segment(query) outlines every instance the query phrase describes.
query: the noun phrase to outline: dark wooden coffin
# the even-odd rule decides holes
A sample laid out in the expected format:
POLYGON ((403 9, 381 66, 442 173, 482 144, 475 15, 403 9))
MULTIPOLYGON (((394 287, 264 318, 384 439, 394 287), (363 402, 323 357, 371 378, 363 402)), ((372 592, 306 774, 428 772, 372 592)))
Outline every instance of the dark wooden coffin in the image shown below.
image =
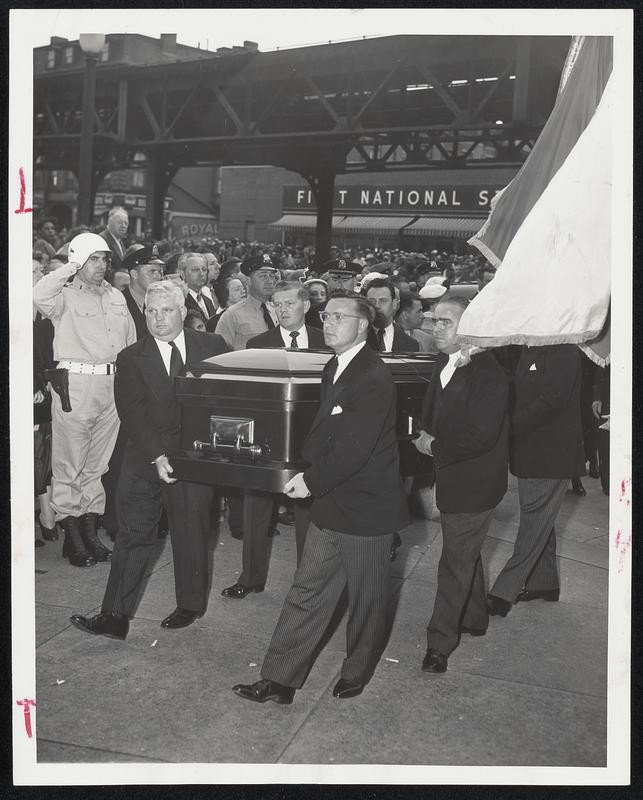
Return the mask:
MULTIPOLYGON (((207 484, 276 492, 281 492, 286 482, 306 466, 299 452, 319 406, 321 371, 332 354, 325 352, 277 349, 250 349, 216 356, 191 366, 186 376, 177 378, 176 392, 181 408, 182 452, 172 456, 176 478, 207 484)), ((426 389, 431 376, 435 357, 422 354, 384 355, 383 359, 392 371, 398 391, 397 424, 402 474, 410 475, 429 470, 430 460, 419 455, 410 441, 417 426, 426 389)))

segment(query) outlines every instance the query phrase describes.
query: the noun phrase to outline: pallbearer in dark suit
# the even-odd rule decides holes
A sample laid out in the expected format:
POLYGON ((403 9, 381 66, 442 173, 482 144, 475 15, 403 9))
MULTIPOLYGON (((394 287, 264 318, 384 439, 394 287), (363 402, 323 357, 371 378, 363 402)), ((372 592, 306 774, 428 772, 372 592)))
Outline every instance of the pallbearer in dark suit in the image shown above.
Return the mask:
MULTIPOLYGON (((243 599, 249 592, 263 592, 268 573, 270 554, 269 530, 278 495, 256 491, 245 491, 244 496, 243 519, 243 567, 237 583, 221 591, 224 597, 232 599, 243 599)), ((305 325, 304 318, 310 306, 309 291, 299 283, 283 281, 276 285, 272 301, 280 325, 247 341, 247 348, 321 349, 325 347, 324 337, 321 331, 305 325)), ((301 560, 309 520, 308 513, 309 501, 299 499, 295 504, 295 520, 297 563, 301 560)))
POLYGON ((520 507, 520 521, 512 556, 500 572, 488 596, 489 614, 506 617, 514 602, 536 600, 558 601, 560 588, 556 559, 555 522, 571 478, 585 475, 585 466, 580 409, 581 353, 575 344, 524 347, 515 374, 515 398, 511 421, 510 469, 517 476, 520 507))
POLYGON ((128 438, 117 494, 119 525, 108 582, 100 614, 90 618, 77 615, 71 617, 72 623, 86 632, 124 639, 129 629, 129 618, 133 615, 156 540, 157 527, 163 505, 167 512, 172 543, 177 609, 161 622, 162 627, 175 628, 187 626, 205 612, 207 597, 207 541, 213 487, 174 480, 170 458, 180 447, 179 411, 174 392, 174 378, 188 365, 229 350, 220 336, 182 329, 186 312, 182 290, 172 282, 161 281, 149 285, 145 299, 147 323, 150 335, 119 353, 116 365, 115 397, 117 409, 128 438))
POLYGON ((396 392, 392 375, 379 356, 366 345, 367 331, 374 315, 371 307, 363 297, 352 293, 337 294, 330 298, 324 312, 324 338, 337 355, 327 363, 322 376, 321 403, 301 453, 311 466, 287 483, 286 492, 293 498, 313 497, 310 525, 302 558, 284 605, 261 670, 262 679, 251 685, 238 684, 233 690, 241 697, 257 702, 291 703, 296 689, 302 686, 320 641, 346 586, 348 591, 347 652, 333 696, 346 699, 360 694, 375 668, 384 639, 390 565, 389 556, 393 533, 408 524, 408 511, 400 477, 395 426, 396 392))
MULTIPOLYGON (((136 329, 136 337, 138 341, 149 334, 144 311, 146 290, 150 284, 161 279, 163 275, 164 262, 159 258, 156 245, 150 246, 136 244, 127 249, 121 268, 130 274, 130 287, 123 290, 123 295, 136 329)), ((115 503, 117 487, 127 438, 125 430, 121 426, 109 464, 108 471, 103 475, 102 480, 106 495, 106 503, 102 523, 113 542, 119 529, 115 503)))
POLYGON ((436 673, 446 671, 448 657, 458 645, 462 633, 478 636, 485 634, 488 623, 484 574, 480 553, 495 508, 506 492, 508 464, 508 383, 505 373, 491 352, 478 353, 463 365, 460 347, 456 340, 458 324, 469 301, 459 296, 449 299, 447 295, 436 307, 434 337, 440 357, 428 389, 423 411, 423 431, 415 443, 420 452, 434 456, 437 507, 441 513, 443 547, 438 569, 438 584, 433 612, 427 630, 428 647, 422 666, 422 670, 436 673))

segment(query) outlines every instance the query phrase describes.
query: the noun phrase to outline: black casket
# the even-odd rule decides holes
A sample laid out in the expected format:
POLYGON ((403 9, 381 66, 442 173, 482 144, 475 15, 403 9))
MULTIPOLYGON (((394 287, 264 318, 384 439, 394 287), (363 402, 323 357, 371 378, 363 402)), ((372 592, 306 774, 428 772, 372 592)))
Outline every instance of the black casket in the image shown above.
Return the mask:
MULTIPOLYGON (((176 391, 181 410, 181 452, 171 457, 175 477, 199 483, 276 492, 282 492, 287 481, 306 466, 300 455, 301 447, 319 406, 321 373, 331 353, 308 350, 251 349, 223 354, 190 366, 187 375, 176 379, 176 391)), ((393 374, 398 394, 397 427, 402 475, 411 475, 430 470, 430 459, 417 453, 410 440, 417 428, 426 389, 432 373, 435 357, 424 354, 385 355, 381 356, 393 374)))

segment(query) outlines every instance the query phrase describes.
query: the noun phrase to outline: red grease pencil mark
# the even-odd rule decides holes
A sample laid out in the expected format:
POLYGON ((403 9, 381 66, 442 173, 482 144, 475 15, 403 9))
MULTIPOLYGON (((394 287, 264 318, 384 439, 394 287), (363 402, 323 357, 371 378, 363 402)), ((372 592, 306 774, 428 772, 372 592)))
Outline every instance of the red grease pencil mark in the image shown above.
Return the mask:
POLYGON ((19 214, 32 212, 32 208, 25 208, 25 197, 26 189, 25 184, 24 171, 23 167, 19 167, 20 191, 20 204, 18 209, 15 209, 14 213, 19 214))
POLYGON ((36 707, 36 703, 34 700, 25 698, 24 700, 20 700, 16 701, 18 706, 22 706, 24 715, 24 722, 26 733, 28 738, 32 738, 31 716, 30 711, 30 706, 36 707))

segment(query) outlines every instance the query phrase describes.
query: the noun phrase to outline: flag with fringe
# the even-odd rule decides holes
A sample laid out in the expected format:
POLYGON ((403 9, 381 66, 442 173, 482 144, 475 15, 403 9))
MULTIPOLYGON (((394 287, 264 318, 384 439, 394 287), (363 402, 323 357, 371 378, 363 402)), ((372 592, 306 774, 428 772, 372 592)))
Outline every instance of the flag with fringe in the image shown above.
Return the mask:
POLYGON ((458 332, 461 343, 484 348, 513 344, 540 345, 576 343, 601 367, 609 362, 609 327, 607 323, 610 297, 612 91, 612 37, 574 37, 561 77, 558 95, 550 116, 528 158, 512 182, 495 196, 489 217, 479 232, 470 241, 497 269, 496 276, 472 302, 462 316, 458 332))

